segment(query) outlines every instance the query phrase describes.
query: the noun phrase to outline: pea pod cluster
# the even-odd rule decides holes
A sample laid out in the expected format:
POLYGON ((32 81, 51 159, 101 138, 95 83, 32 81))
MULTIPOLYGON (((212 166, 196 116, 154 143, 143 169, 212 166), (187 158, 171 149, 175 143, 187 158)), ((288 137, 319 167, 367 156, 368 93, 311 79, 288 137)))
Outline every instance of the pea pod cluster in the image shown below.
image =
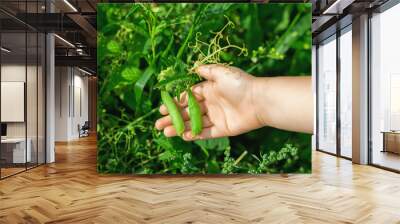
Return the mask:
MULTIPOLYGON (((174 127, 176 131, 177 135, 182 136, 183 132, 184 134, 185 126, 184 121, 179 108, 171 96, 167 91, 161 91, 161 96, 163 104, 167 107, 170 116, 174 127)), ((202 131, 203 127, 202 119, 202 115, 200 106, 190 88, 187 92, 188 94, 188 105, 190 121, 192 135, 195 136, 199 135, 202 131)))

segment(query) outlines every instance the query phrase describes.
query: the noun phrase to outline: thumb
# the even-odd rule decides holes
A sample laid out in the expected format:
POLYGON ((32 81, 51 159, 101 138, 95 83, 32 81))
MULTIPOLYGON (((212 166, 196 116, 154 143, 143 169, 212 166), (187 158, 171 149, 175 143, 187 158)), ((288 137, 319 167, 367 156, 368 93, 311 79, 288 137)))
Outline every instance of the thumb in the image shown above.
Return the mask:
POLYGON ((208 64, 206 65, 202 65, 197 68, 196 71, 197 74, 206 79, 212 81, 216 81, 218 77, 220 77, 227 73, 229 71, 227 67, 223 65, 219 64, 208 64))

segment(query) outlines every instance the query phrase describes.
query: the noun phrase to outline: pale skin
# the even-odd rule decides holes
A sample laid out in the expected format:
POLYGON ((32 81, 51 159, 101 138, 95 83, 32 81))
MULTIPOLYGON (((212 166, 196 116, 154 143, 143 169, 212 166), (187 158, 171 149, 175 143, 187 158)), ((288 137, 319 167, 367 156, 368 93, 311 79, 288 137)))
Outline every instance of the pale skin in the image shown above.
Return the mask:
MULTIPOLYGON (((185 121, 185 131, 181 138, 187 141, 197 140, 239 135, 261 127, 268 126, 290 131, 308 133, 312 133, 313 129, 313 102, 311 77, 255 77, 243 71, 239 68, 217 64, 199 66, 195 71, 206 80, 192 87, 193 92, 200 104, 203 115, 203 132, 195 137, 191 134, 187 103, 187 95, 183 93, 177 105, 181 107, 181 113, 185 121)), ((163 130, 166 137, 172 137, 177 135, 166 107, 162 105, 159 112, 164 116, 157 120, 155 125, 158 130, 163 130)))

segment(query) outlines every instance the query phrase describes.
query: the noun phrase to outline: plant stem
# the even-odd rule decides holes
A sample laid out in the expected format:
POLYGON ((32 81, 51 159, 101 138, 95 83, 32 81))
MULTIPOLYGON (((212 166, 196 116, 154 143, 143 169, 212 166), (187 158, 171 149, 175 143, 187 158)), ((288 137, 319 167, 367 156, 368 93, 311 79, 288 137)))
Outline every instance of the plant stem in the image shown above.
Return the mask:
POLYGON ((246 149, 235 161, 234 163, 235 167, 247 154, 248 153, 246 149))
POLYGON ((196 23, 193 23, 186 38, 184 42, 181 46, 179 50, 177 55, 177 59, 180 60, 183 54, 183 53, 187 46, 190 39, 193 35, 195 24, 196 23))
POLYGON ((151 161, 152 160, 156 159, 157 158, 159 157, 157 156, 152 156, 154 157, 149 157, 149 159, 145 160, 138 164, 138 167, 141 167, 145 164, 151 161))
POLYGON ((125 130, 129 128, 134 125, 135 125, 146 118, 150 116, 159 110, 157 109, 159 108, 155 108, 151 110, 151 111, 140 117, 139 117, 124 127, 123 130, 125 130))

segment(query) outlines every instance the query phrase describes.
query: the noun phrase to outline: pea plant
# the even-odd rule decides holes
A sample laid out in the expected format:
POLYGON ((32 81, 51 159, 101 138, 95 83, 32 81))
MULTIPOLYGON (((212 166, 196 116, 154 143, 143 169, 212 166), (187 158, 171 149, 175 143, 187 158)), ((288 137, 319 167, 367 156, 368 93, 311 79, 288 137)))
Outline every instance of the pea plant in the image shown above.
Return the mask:
POLYGON ((311 37, 310 26, 311 15, 310 6, 306 4, 156 4, 98 4, 98 11, 98 119, 98 171, 104 173, 161 174, 253 173, 251 174, 290 172, 311 172, 310 135, 282 131, 267 127, 236 137, 186 142, 179 137, 168 138, 154 128, 155 121, 161 116, 157 110, 162 103, 167 107, 178 135, 182 135, 185 127, 180 111, 174 100, 180 97, 183 92, 187 93, 191 129, 194 136, 200 134, 203 128, 200 106, 191 90, 193 85, 203 80, 194 72, 199 65, 214 63, 228 64, 239 67, 256 76, 289 74, 298 75, 309 75, 311 68, 305 61, 310 62, 311 37))

